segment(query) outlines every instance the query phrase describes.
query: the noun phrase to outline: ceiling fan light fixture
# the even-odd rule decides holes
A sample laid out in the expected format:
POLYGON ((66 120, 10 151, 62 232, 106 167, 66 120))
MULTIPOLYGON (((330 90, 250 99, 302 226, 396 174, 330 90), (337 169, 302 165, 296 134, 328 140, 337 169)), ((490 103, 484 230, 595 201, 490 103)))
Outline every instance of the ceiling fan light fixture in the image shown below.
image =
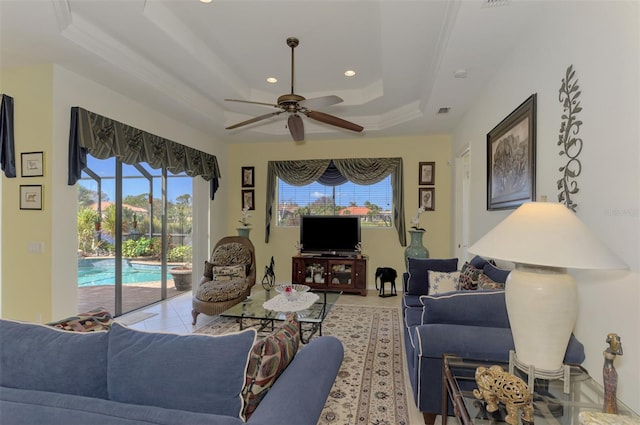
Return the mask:
POLYGON ((348 77, 352 77, 356 75, 356 72, 353 70, 346 70, 344 73, 345 76, 348 77))

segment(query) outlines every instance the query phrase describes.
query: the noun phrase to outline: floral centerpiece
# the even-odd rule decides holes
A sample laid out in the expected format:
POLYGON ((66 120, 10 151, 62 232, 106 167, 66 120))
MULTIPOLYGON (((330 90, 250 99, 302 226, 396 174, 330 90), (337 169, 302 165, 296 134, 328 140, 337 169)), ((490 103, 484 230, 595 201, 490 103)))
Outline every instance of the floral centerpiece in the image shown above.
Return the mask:
POLYGON ((248 220, 251 216, 249 213, 249 209, 248 207, 244 207, 242 210, 242 215, 241 220, 238 221, 245 227, 248 227, 250 224, 248 220))
POLYGON ((411 228, 416 230, 420 230, 424 231, 425 229, 420 227, 420 215, 426 211, 425 207, 423 206, 419 208, 418 209, 416 213, 411 219, 411 228))

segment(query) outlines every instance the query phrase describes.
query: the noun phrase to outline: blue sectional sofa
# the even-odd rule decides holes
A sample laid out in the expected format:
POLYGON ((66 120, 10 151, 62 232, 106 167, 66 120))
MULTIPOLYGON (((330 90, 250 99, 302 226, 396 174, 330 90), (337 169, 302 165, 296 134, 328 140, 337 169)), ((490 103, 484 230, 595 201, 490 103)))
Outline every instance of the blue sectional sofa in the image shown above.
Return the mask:
MULTIPOLYGON (((428 270, 444 273, 454 273, 457 269, 457 259, 449 259, 409 259, 408 271, 403 274, 403 288, 402 307, 404 324, 405 350, 415 404, 423 414, 425 423, 433 424, 437 414, 442 414, 442 357, 444 353, 458 355, 462 357, 482 360, 508 362, 509 351, 515 349, 507 315, 504 289, 474 290, 458 290, 429 295, 428 270)), ((584 361, 584 346, 572 336, 565 357, 565 362, 579 364, 584 361)), ((493 283, 507 278, 508 272, 491 265, 487 269, 493 283)), ((474 258, 478 270, 484 270, 485 260, 474 258)), ((453 415, 452 407, 449 403, 448 416, 453 415)))
MULTIPOLYGON (((0 320, 0 423, 8 425, 23 425, 43 424, 54 425, 213 424, 228 425, 245 423, 241 417, 245 404, 241 395, 245 383, 247 366, 255 339, 255 330, 215 337, 195 334, 183 335, 143 332, 115 324, 107 331, 81 333, 64 331, 47 326, 0 320)), ((325 336, 317 338, 300 350, 268 391, 246 423, 280 425, 288 423, 316 425, 343 358, 343 345, 334 337, 325 336)))

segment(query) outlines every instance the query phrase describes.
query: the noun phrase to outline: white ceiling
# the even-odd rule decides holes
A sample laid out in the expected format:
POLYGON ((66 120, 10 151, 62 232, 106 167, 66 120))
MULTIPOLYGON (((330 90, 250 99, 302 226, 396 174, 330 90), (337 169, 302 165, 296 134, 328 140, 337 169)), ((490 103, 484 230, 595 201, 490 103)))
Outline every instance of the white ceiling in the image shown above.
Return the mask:
POLYGON ((291 52, 285 41, 290 35, 299 38, 300 44, 295 50, 295 92, 307 98, 336 94, 345 102, 321 110, 364 126, 361 134, 304 119, 307 140, 326 138, 357 138, 449 133, 495 71, 533 25, 538 25, 553 4, 547 2, 514 0, 469 0, 214 0, 209 5, 196 0, 0 0, 0 66, 4 68, 54 62, 212 135, 217 141, 236 142, 289 139, 285 114, 231 131, 223 127, 273 111, 270 107, 223 101, 229 98, 275 103, 278 96, 290 92, 291 52), (347 69, 354 69, 358 75, 349 79, 342 74, 347 69), (453 77, 456 70, 467 70, 466 79, 453 77), (266 83, 267 76, 278 77, 278 84, 266 83), (451 107, 449 114, 437 114, 441 107, 451 107))

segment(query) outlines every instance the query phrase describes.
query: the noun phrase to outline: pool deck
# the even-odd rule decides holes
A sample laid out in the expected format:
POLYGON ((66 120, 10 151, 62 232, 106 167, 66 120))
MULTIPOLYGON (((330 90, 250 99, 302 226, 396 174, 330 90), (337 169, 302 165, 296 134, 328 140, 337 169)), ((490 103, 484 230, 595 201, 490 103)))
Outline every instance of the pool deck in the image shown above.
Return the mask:
MULTIPOLYGON (((161 281, 151 282, 123 285, 123 301, 122 306, 123 314, 155 303, 161 301, 161 281)), ((113 314, 115 314, 115 285, 100 285, 94 286, 78 287, 78 313, 92 310, 99 307, 103 307, 113 314)), ((171 280, 167 288, 167 299, 183 294, 191 290, 179 291, 175 289, 171 280)))

